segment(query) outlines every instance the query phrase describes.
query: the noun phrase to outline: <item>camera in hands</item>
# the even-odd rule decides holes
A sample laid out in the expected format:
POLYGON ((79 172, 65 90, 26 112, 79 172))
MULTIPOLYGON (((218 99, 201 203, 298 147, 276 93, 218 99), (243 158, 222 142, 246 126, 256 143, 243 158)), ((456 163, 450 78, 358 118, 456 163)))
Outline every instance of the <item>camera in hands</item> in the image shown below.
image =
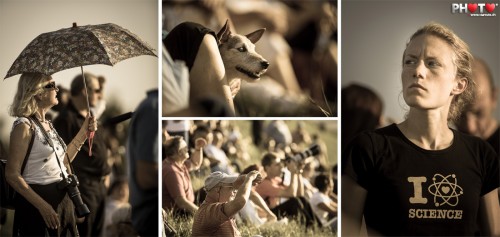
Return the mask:
POLYGON ((83 203, 80 192, 78 188, 79 183, 78 179, 76 175, 70 174, 67 178, 63 178, 63 180, 62 181, 58 183, 57 187, 62 190, 65 190, 72 201, 73 205, 74 204, 77 217, 84 217, 90 214, 90 210, 89 209, 85 203, 83 203))
POLYGON ((317 144, 313 144, 307 149, 299 153, 292 156, 286 156, 288 157, 284 160, 288 162, 292 160, 293 160, 297 162, 300 162, 309 157, 318 155, 320 152, 321 151, 319 146, 317 144))

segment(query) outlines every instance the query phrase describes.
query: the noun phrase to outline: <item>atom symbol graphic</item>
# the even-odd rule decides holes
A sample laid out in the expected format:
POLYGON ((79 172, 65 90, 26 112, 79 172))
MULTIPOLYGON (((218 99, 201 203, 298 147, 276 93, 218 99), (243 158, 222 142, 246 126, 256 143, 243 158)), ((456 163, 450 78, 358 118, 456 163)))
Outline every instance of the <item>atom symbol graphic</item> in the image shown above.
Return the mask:
POLYGON ((433 178, 433 184, 429 186, 428 191, 434 195, 434 202, 436 207, 441 206, 445 204, 452 206, 456 206, 458 203, 458 197, 463 194, 463 189, 457 184, 457 180, 455 174, 444 176, 440 174, 435 174, 433 178))

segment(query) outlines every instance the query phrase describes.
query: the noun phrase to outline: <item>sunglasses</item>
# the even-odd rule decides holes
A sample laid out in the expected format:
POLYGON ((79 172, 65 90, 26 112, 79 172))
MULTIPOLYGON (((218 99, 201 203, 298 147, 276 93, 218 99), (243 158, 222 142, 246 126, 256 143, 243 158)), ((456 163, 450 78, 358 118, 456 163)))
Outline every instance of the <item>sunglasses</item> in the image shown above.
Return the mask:
POLYGON ((50 82, 44 86, 43 87, 43 88, 48 90, 52 89, 56 89, 57 87, 56 88, 56 83, 54 82, 50 82))

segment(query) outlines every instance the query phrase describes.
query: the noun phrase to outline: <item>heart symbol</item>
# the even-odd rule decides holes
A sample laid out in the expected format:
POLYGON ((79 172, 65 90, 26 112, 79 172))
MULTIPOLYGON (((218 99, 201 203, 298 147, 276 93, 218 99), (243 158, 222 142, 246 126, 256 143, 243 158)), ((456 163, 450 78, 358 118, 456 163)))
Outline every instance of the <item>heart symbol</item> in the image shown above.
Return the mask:
POLYGON ((446 194, 450 191, 450 187, 446 186, 445 186, 441 188, 442 192, 445 194, 446 194))
POLYGON ((495 4, 493 3, 486 3, 485 7, 488 12, 491 13, 493 12, 495 8, 495 4))
POLYGON ((469 12, 472 13, 476 11, 477 9, 477 5, 478 7, 477 3, 473 4, 469 3, 467 4, 469 12))

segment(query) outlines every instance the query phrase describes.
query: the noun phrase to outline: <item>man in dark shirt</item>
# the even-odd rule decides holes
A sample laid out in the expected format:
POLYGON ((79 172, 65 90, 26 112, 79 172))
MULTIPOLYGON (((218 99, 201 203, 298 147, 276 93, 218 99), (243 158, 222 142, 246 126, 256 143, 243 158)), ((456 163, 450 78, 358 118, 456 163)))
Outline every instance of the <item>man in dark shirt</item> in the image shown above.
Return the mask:
MULTIPOLYGON (((104 138, 102 132, 97 131, 93 140, 91 155, 89 155, 89 140, 84 144, 72 163, 75 173, 80 181, 79 188, 83 201, 89 208, 91 212, 82 223, 78 224, 78 229, 81 236, 99 236, 103 227, 106 191, 104 180, 111 171, 107 161, 107 150, 104 138)), ((68 145, 72 138, 76 135, 89 112, 87 106, 86 98, 88 93, 89 105, 92 107, 96 105, 100 92, 100 86, 97 77, 85 72, 85 78, 87 86, 86 92, 81 74, 73 79, 70 90, 71 94, 69 103, 60 113, 53 123, 56 130, 68 145)))
POLYGON ((142 237, 151 236, 158 236, 158 163, 159 159, 158 154, 158 90, 147 91, 147 97, 140 104, 135 111, 131 121, 127 145, 127 157, 129 164, 130 205, 132 206, 132 215, 131 217, 134 228, 142 237))

